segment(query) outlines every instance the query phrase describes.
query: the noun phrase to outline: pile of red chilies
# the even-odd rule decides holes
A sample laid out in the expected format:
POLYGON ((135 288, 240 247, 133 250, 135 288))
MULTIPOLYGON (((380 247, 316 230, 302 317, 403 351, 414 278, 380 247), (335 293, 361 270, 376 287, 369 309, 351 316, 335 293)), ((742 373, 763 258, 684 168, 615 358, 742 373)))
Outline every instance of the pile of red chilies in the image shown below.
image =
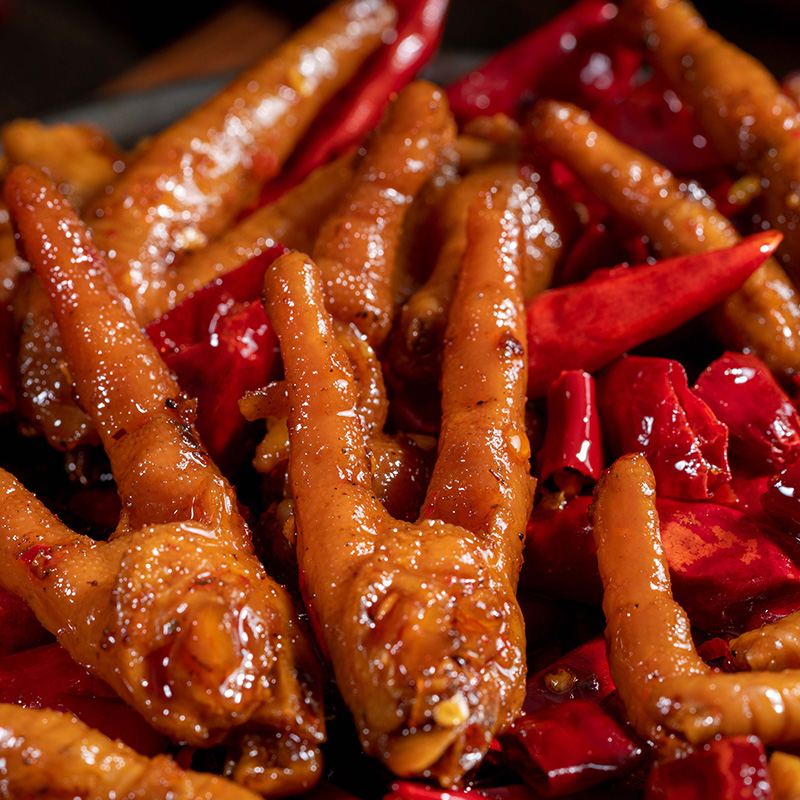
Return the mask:
MULTIPOLYGON (((733 352, 712 354, 712 363, 686 364, 697 378, 691 386, 684 365, 661 355, 686 341, 686 324, 738 287, 760 259, 758 236, 732 249, 654 262, 641 238, 625 234, 608 210, 555 164, 552 179, 588 211, 588 220, 561 262, 556 287, 536 297, 529 305, 531 411, 543 435, 533 442, 540 497, 529 525, 521 592, 528 619, 532 672, 523 717, 496 743, 475 785, 484 796, 512 800, 571 793, 611 781, 617 796, 753 798, 752 787, 768 785, 764 747, 754 739, 724 739, 685 758, 650 770, 651 752, 629 727, 611 681, 596 610, 602 595, 587 512, 593 486, 603 467, 620 454, 637 450, 645 453, 658 479, 661 530, 677 600, 688 610, 703 657, 725 668, 728 638, 800 608, 800 419, 793 399, 756 356, 733 352)), ((681 175, 698 177, 722 200, 731 181, 722 163, 700 136, 688 109, 670 107, 658 75, 647 72, 645 50, 626 41, 614 26, 616 7, 601 0, 583 0, 448 88, 449 101, 460 122, 500 112, 521 120, 540 96, 568 100, 590 110, 600 125, 681 175)), ((278 345, 259 299, 264 270, 281 249, 277 247, 202 290, 148 328, 187 392, 200 398, 198 428, 213 457, 233 472, 248 460, 248 426, 238 413, 238 397, 280 375, 278 345), (216 379, 222 363, 230 379, 222 385, 216 379)), ((16 598, 0 593, 0 700, 68 710, 112 736, 120 736, 145 754, 158 752, 168 744, 105 686, 72 662, 16 598)), ((378 121, 388 97, 414 77, 438 47, 448 0, 403 0, 397 39, 382 49, 343 94, 335 98, 263 200, 273 199, 321 164, 352 147, 378 121)), ((11 314, 0 307, 0 412, 14 411, 14 377, 11 314)), ((396 800, 479 797, 402 782, 385 789, 396 800)), ((394 418, 425 424, 401 390, 394 400, 394 418)))

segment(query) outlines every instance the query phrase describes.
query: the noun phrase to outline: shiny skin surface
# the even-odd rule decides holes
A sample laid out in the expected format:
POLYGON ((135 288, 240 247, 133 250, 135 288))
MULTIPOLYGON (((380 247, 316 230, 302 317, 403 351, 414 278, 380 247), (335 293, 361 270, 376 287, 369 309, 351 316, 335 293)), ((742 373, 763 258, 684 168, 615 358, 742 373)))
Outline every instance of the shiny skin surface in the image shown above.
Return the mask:
MULTIPOLYGON (((634 149, 623 144, 593 122, 587 113, 570 104, 547 100, 537 106, 531 130, 536 142, 552 156, 561 159, 589 185, 592 190, 617 213, 637 226, 664 257, 702 252, 730 246, 740 239, 732 223, 716 210, 710 198, 696 185, 682 183, 665 168, 634 149)), ((768 259, 745 283, 724 302, 713 318, 718 335, 727 347, 753 351, 773 370, 790 374, 800 371, 800 295, 776 259, 768 259)))
MULTIPOLYGON (((19 330, 18 369, 20 388, 18 400, 21 413, 35 426, 42 429, 56 447, 60 444, 64 430, 70 430, 79 439, 90 439, 92 426, 85 414, 74 404, 71 394, 71 383, 64 367, 59 335, 46 292, 18 254, 10 222, 0 230, 0 300, 12 300, 19 330)), ((69 198, 78 211, 82 210, 90 199, 106 188, 116 177, 123 164, 122 158, 104 134, 85 126, 61 124, 46 126, 31 120, 17 120, 2 128, 2 145, 9 165, 27 164, 42 170, 69 198)))
POLYGON ((794 99, 785 94, 776 80, 760 62, 708 28, 693 6, 683 0, 634 0, 626 10, 638 26, 650 49, 655 63, 667 76, 679 97, 694 110, 711 142, 729 163, 756 170, 763 179, 764 215, 770 225, 784 233, 784 244, 779 254, 787 267, 796 277, 800 268, 800 109, 794 99))
POLYGON ((344 156, 313 171, 304 181, 288 190, 276 200, 258 209, 227 231, 218 239, 200 250, 187 254, 176 264, 173 274, 173 284, 176 304, 194 291, 247 261, 277 243, 292 249, 307 251, 311 249, 322 221, 331 213, 352 179, 352 157, 344 156))
POLYGON ((121 797, 137 800, 256 800, 259 796, 219 776, 183 770, 168 756, 144 757, 120 742, 109 739, 69 715, 54 711, 31 709, 3 703, 0 708, 0 796, 17 800, 32 800, 45 797, 49 800, 110 800, 121 797))
POLYGON ((73 534, 9 474, 0 472, 0 521, 7 534, 0 544, 0 576, 6 588, 23 598, 75 659, 99 675, 156 727, 176 739, 205 747, 223 741, 244 747, 244 760, 231 768, 235 778, 265 793, 297 791, 319 778, 319 745, 324 730, 318 698, 316 662, 286 592, 268 577, 255 555, 233 491, 200 445, 192 423, 192 408, 154 348, 124 306, 81 222, 52 186, 35 170, 18 166, 6 180, 6 197, 27 255, 50 296, 60 328, 79 403, 94 420, 118 484, 124 512, 109 544, 73 534), (272 751, 274 763, 260 763, 250 755, 258 749, 272 751))
POLYGON ((340 689, 351 710, 365 751, 382 759, 396 775, 433 777, 445 786, 454 784, 482 758, 495 734, 511 724, 524 698, 524 631, 514 591, 533 490, 524 425, 525 331, 519 274, 518 227, 511 213, 491 196, 474 213, 475 257, 465 262, 458 312, 453 315, 444 369, 444 415, 439 455, 420 518, 414 525, 391 518, 372 491, 370 468, 349 360, 335 338, 333 322, 324 309, 322 283, 313 263, 300 253, 281 257, 268 272, 265 289, 269 313, 281 341, 290 402, 290 478, 298 532, 297 553, 307 604, 331 659, 340 689))
POLYGON ((767 745, 784 745, 800 737, 800 671, 722 673, 707 666, 699 656, 692 641, 689 618, 673 597, 668 568, 660 538, 658 517, 655 505, 655 480, 647 462, 641 455, 628 455, 617 460, 604 474, 596 488, 592 515, 593 529, 604 592, 603 607, 607 622, 606 637, 611 674, 633 726, 640 734, 653 740, 667 757, 720 735, 756 735, 767 745))
POLYGON ((556 229, 549 209, 534 181, 523 179, 517 163, 497 163, 477 169, 465 176, 447 191, 438 210, 437 228, 442 232, 443 240, 432 272, 426 281, 409 299, 402 308, 392 356, 393 365, 402 373, 417 379, 423 376, 434 378, 439 374, 442 342, 459 272, 467 245, 467 220, 470 207, 481 192, 491 191, 493 187, 503 187, 506 192, 516 183, 519 189, 524 185, 525 201, 519 208, 522 236, 520 244, 522 256, 524 296, 528 299, 548 287, 563 243, 556 229))
POLYGON ((795 612, 774 622, 740 635, 729 642, 729 647, 733 660, 740 669, 764 670, 777 671, 784 669, 800 669, 800 612, 795 612))
POLYGON ((645 457, 630 454, 619 459, 602 475, 596 487, 591 515, 599 568, 604 587, 603 608, 606 619, 606 642, 612 678, 633 726, 639 734, 667 749, 678 746, 674 736, 661 725, 648 703, 660 683, 670 676, 707 675, 708 669, 696 652, 691 637, 688 617, 672 596, 668 567, 660 537, 656 500, 655 479, 645 457))
MULTIPOLYGON (((395 9, 383 0, 339 0, 210 101, 145 144, 113 186, 85 213, 97 246, 103 252, 113 279, 140 323, 145 324, 173 306, 179 296, 172 264, 177 256, 198 248, 220 235, 254 198, 263 182, 274 176, 326 101, 347 83, 395 21, 395 9)), ((23 381, 23 407, 31 406, 29 415, 55 446, 70 450, 85 439, 90 429, 84 418, 75 427, 73 414, 62 414, 62 406, 71 403, 71 385, 58 372, 64 357, 51 314, 37 310, 26 315, 21 370, 35 378, 23 381)))
POLYGON ((425 82, 415 82, 405 88, 391 105, 375 134, 366 142, 362 157, 356 165, 353 182, 338 207, 321 227, 312 254, 323 277, 327 307, 335 318, 346 323, 354 323, 374 348, 379 346, 387 336, 393 319, 395 300, 394 288, 397 245, 404 220, 413 199, 441 162, 444 152, 455 139, 455 124, 443 93, 433 85, 425 82))

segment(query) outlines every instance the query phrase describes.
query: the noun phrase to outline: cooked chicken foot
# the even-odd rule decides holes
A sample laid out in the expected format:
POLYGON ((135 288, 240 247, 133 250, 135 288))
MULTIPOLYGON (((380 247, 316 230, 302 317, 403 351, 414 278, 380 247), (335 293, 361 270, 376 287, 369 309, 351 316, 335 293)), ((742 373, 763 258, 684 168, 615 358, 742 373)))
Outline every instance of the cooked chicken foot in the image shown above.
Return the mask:
POLYGON ((596 489, 592 517, 600 571, 605 590, 603 604, 607 622, 606 637, 612 677, 635 730, 655 742, 666 756, 721 735, 757 735, 767 745, 782 745, 800 740, 800 669, 781 672, 722 673, 707 666, 696 652, 686 612, 673 599, 669 573, 660 538, 658 516, 655 505, 655 480, 647 462, 641 455, 631 455, 618 459, 603 476, 596 489))
POLYGON ((524 633, 515 591, 525 525, 532 502, 533 481, 529 474, 529 449, 524 426, 525 332, 519 271, 519 226, 512 212, 488 192, 473 211, 469 235, 477 241, 465 263, 448 332, 444 366, 443 426, 438 459, 419 521, 414 525, 393 519, 375 497, 349 360, 335 338, 333 322, 325 310, 320 277, 312 262, 300 253, 283 256, 268 272, 265 287, 268 310, 281 342, 290 402, 290 478, 298 532, 297 552, 308 606, 331 658, 339 687, 353 714, 365 751, 382 759, 398 775, 427 775, 451 786, 480 761, 495 734, 515 719, 524 694, 524 633))
POLYGON ((0 582, 25 600, 75 659, 101 677, 155 726, 175 739, 203 746, 241 742, 252 751, 252 735, 286 744, 273 747, 277 764, 236 765, 233 776, 264 793, 299 791, 320 777, 318 745, 323 736, 314 657, 285 591, 270 579, 253 553, 248 530, 240 515, 234 491, 201 447, 192 423, 192 408, 150 342, 127 311, 78 217, 40 173, 18 166, 6 181, 6 197, 26 254, 51 298, 80 404, 92 417, 112 465, 123 506, 121 521, 109 544, 73 534, 9 474, 0 472, 0 522, 7 535, 0 541, 0 582))
POLYGON ((0 710, 0 790, 1 796, 23 800, 27 798, 47 798, 51 800, 113 800, 121 797, 148 800, 258 800, 258 795, 215 775, 183 770, 168 756, 144 757, 122 743, 110 739, 71 716, 57 711, 37 710, 2 703, 0 710))

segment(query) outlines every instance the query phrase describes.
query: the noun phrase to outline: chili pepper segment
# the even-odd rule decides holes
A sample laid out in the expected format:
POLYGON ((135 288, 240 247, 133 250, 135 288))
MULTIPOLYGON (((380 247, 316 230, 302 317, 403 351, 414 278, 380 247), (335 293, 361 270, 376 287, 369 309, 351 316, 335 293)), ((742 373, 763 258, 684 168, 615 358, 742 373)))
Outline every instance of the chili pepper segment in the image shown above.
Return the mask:
POLYGON ((546 291, 531 301, 528 306, 529 369, 528 390, 530 397, 545 395, 551 382, 565 369, 582 369, 593 373, 633 347, 669 332, 721 301, 745 281, 778 246, 782 236, 774 231, 754 235, 727 249, 668 259, 658 263, 613 269, 594 276, 583 283, 546 291))
POLYGON ((711 364, 698 378, 693 391, 707 403, 719 420, 728 427, 731 454, 748 464, 751 469, 769 474, 781 469, 800 457, 800 417, 791 401, 761 360, 752 354, 728 352, 711 364))
POLYGON ((637 451, 646 456, 656 477, 660 495, 679 499, 694 500, 708 499, 731 478, 727 455, 728 433, 726 426, 717 419, 707 404, 689 389, 685 371, 679 362, 663 359, 629 356, 616 361, 598 379, 598 406, 610 449, 616 456, 637 451))
POLYGON ((564 371, 550 386, 547 397, 548 418, 544 444, 539 454, 539 482, 545 482, 552 478, 558 488, 570 494, 578 493, 584 481, 596 481, 602 468, 602 447, 600 435, 600 423, 596 407, 595 386, 592 376, 580 370, 564 371))

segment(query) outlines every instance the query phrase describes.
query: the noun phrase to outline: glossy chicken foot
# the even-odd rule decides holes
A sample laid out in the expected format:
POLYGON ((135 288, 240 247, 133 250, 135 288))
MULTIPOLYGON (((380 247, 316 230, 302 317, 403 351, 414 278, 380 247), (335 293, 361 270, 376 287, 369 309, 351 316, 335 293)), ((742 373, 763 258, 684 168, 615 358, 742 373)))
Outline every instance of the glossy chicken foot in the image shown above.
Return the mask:
MULTIPOLYGON (((662 257, 704 252, 731 246, 741 239, 732 223, 714 207, 713 202, 698 185, 682 182, 663 166, 618 140, 591 120, 589 114, 568 103, 542 101, 535 109, 531 127, 532 136, 549 155, 563 161, 615 212, 635 225, 659 251, 662 257)), ((800 295, 776 259, 770 258, 712 314, 713 327, 727 348, 752 350, 775 371, 791 374, 800 371, 800 295)))
POLYGON ((688 617, 673 597, 668 568, 660 538, 654 476, 645 458, 639 455, 628 455, 617 460, 604 474, 596 489, 592 517, 600 571, 604 587, 603 607, 607 622, 606 639, 612 678, 636 732, 656 743, 667 757, 720 735, 757 735, 767 746, 779 746, 800 741, 800 671, 723 673, 706 666, 694 647, 688 617))
POLYGON ((118 798, 140 798, 152 800, 258 800, 258 795, 218 776, 181 769, 172 759, 165 755, 146 758, 121 742, 112 740, 69 715, 56 711, 32 709, 0 703, 0 796, 7 798, 46 798, 50 800, 114 800, 118 798))
POLYGON ((800 274, 800 108, 795 100, 786 94, 772 74, 756 59, 708 28, 693 6, 683 0, 631 0, 625 7, 625 15, 634 20, 650 49, 657 68, 664 72, 682 101, 693 109, 712 144, 728 162, 757 172, 762 180, 764 218, 785 236, 779 255, 796 280, 800 274))
MULTIPOLYGON (((312 255, 323 276, 326 303, 336 321, 336 334, 350 358, 358 389, 357 407, 376 468, 376 485, 382 498, 393 492, 387 482, 394 482, 401 469, 421 460, 409 442, 383 434, 389 406, 380 363, 376 351, 394 319, 398 243, 410 205, 442 160, 455 135, 455 124, 441 91, 427 82, 415 82, 406 87, 389 106, 377 130, 369 137, 351 169, 351 177, 344 192, 318 232, 312 255)), ((283 414, 269 413, 267 436, 258 448, 255 466, 266 473, 288 458, 288 434, 283 414)))
MULTIPOLYGON (((205 104, 145 143, 109 191, 86 214, 97 247, 105 255, 111 276, 140 323, 145 324, 172 307, 182 293, 172 264, 179 255, 198 249, 218 237, 255 198, 264 181, 274 177, 324 104, 344 86, 386 35, 396 19, 396 11, 386 0, 338 0, 205 104)), ((72 386, 61 368, 63 360, 57 327, 48 307, 23 310, 26 320, 20 334, 20 411, 38 427, 53 446, 70 450, 91 436, 91 425, 71 404, 72 386)))
POLYGON ((281 257, 266 274, 265 295, 269 314, 281 342, 290 402, 290 479, 298 532, 297 554, 308 608, 333 664, 339 687, 354 716, 363 747, 399 775, 432 777, 450 786, 480 762, 494 736, 515 719, 524 695, 524 630, 515 591, 534 483, 529 473, 529 449, 524 423, 526 366, 524 317, 519 270, 519 224, 512 210, 489 191, 477 202, 470 219, 470 241, 447 334, 443 376, 443 420, 438 457, 420 518, 413 525, 392 518, 375 497, 349 362, 334 334, 333 322, 324 307, 320 275, 308 257, 296 253, 281 257))
POLYGON ((366 144, 363 157, 357 162, 352 183, 338 206, 321 227, 312 254, 322 274, 327 305, 334 318, 346 323, 354 323, 365 336, 372 347, 376 348, 385 340, 391 326, 396 300, 394 295, 396 252, 404 220, 414 198, 441 162, 442 152, 451 146, 455 136, 455 123, 442 91, 430 83, 419 81, 406 87, 388 109, 379 128, 366 144))
POLYGON ((6 534, 0 542, 0 583, 25 600, 73 657, 100 677, 156 727, 177 740, 205 747, 222 742, 243 747, 243 759, 230 767, 233 778, 263 793, 295 792, 314 783, 320 772, 318 745, 323 736, 315 660, 286 592, 270 578, 256 558, 233 490, 201 447, 192 423, 193 407, 121 301, 83 225, 70 207, 40 173, 18 166, 6 181, 6 197, 26 255, 51 297, 80 405, 92 416, 112 465, 123 507, 120 523, 110 542, 95 542, 69 530, 8 473, 0 472, 0 524, 6 534))

